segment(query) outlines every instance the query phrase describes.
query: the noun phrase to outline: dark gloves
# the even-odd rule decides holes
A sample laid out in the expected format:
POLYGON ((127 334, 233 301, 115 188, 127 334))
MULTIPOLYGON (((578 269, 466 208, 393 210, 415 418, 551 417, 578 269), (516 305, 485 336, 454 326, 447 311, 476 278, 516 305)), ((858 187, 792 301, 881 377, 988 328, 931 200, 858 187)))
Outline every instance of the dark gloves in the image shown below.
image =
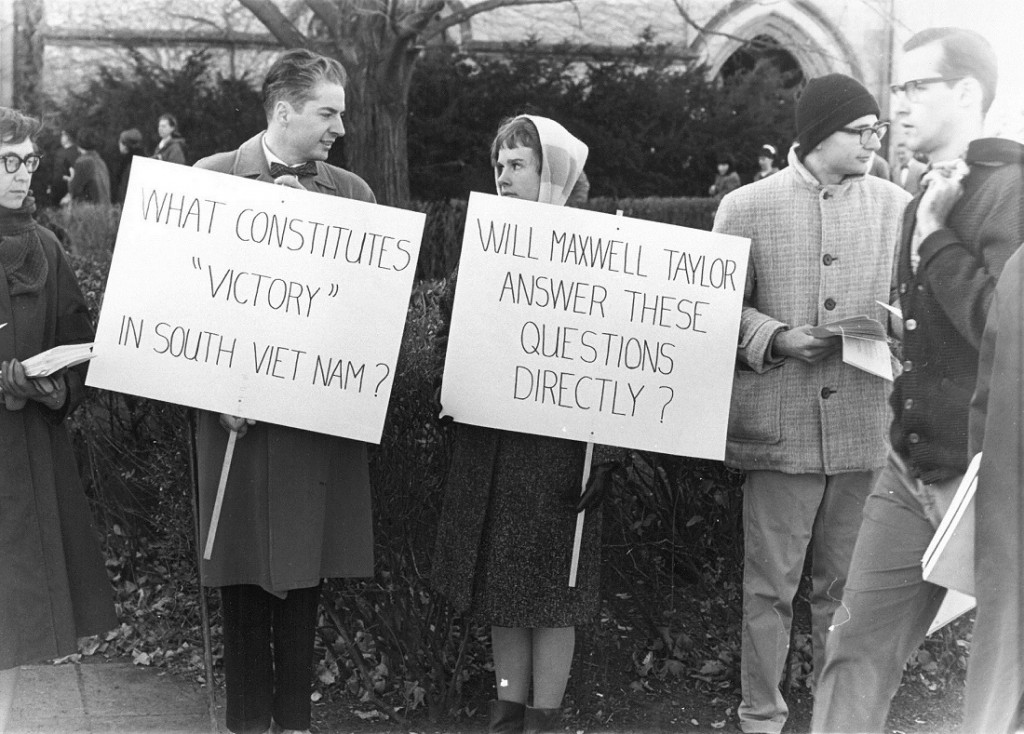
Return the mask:
POLYGON ((580 496, 576 506, 577 512, 581 512, 598 507, 610 490, 616 475, 622 476, 624 467, 617 461, 604 461, 593 466, 585 490, 580 496))

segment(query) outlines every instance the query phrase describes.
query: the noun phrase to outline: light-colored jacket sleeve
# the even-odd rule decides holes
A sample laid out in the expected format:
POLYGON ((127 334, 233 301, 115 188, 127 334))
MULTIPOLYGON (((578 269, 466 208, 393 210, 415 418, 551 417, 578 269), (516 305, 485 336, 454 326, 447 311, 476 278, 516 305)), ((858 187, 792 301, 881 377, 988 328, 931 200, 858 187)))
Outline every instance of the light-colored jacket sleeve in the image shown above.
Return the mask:
POLYGON ((790 326, 757 310, 753 305, 756 301, 757 279, 756 261, 753 245, 756 240, 754 224, 749 215, 749 209, 734 206, 735 197, 728 196, 723 199, 716 213, 712 231, 750 238, 752 246, 747 268, 738 344, 737 358, 755 372, 763 373, 782 364, 785 359, 772 359, 771 349, 775 336, 790 326))

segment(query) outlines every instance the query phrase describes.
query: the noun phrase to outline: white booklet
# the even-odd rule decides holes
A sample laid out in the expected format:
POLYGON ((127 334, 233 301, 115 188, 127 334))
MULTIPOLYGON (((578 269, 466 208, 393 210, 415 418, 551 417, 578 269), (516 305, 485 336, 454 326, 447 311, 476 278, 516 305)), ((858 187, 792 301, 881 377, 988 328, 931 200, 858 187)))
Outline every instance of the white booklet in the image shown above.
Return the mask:
POLYGON ((945 587, 950 590, 938 612, 930 632, 975 607, 974 592, 974 543, 975 535, 974 500, 982 454, 978 453, 971 461, 959 486, 922 559, 923 578, 927 581, 945 587))
POLYGON ((37 354, 32 357, 22 361, 26 376, 33 378, 48 376, 62 369, 73 366, 94 358, 93 343, 84 343, 82 344, 71 344, 58 346, 37 354))
POLYGON ((821 338, 840 336, 842 340, 842 358, 845 363, 886 380, 893 381, 892 364, 885 329, 879 321, 866 316, 855 316, 815 327, 809 331, 814 336, 821 338))

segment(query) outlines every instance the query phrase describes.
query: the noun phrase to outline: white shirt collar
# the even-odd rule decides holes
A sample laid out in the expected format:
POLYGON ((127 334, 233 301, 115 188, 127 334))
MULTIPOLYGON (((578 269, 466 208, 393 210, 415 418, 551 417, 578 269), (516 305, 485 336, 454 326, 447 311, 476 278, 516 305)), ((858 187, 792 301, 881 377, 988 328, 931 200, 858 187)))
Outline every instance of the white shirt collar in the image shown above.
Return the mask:
POLYGON ((283 161, 280 157, 273 153, 266 143, 266 135, 264 134, 261 138, 261 142, 264 154, 268 162, 268 166, 273 163, 278 163, 282 165, 290 165, 283 161))

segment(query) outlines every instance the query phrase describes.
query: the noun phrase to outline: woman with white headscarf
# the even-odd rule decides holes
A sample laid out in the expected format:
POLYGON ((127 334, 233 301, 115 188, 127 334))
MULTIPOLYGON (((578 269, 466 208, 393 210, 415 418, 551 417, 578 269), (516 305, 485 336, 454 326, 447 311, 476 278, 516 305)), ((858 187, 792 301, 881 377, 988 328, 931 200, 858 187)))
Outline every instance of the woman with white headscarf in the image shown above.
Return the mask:
MULTIPOLYGON (((568 581, 586 446, 582 442, 457 424, 452 462, 447 480, 432 573, 433 587, 448 597, 456 609, 491 627, 497 698, 491 705, 490 732, 560 732, 559 721, 575 643, 575 625, 591 621, 598 609, 601 514, 597 508, 588 506, 576 587, 569 588, 568 581), (526 706, 532 683, 533 705, 526 706)), ((582 173, 589 149, 557 122, 543 117, 523 115, 503 121, 491 146, 497 194, 561 206, 578 197, 587 185, 582 173)), ((454 291, 454 275, 443 304, 449 317, 454 291)))

